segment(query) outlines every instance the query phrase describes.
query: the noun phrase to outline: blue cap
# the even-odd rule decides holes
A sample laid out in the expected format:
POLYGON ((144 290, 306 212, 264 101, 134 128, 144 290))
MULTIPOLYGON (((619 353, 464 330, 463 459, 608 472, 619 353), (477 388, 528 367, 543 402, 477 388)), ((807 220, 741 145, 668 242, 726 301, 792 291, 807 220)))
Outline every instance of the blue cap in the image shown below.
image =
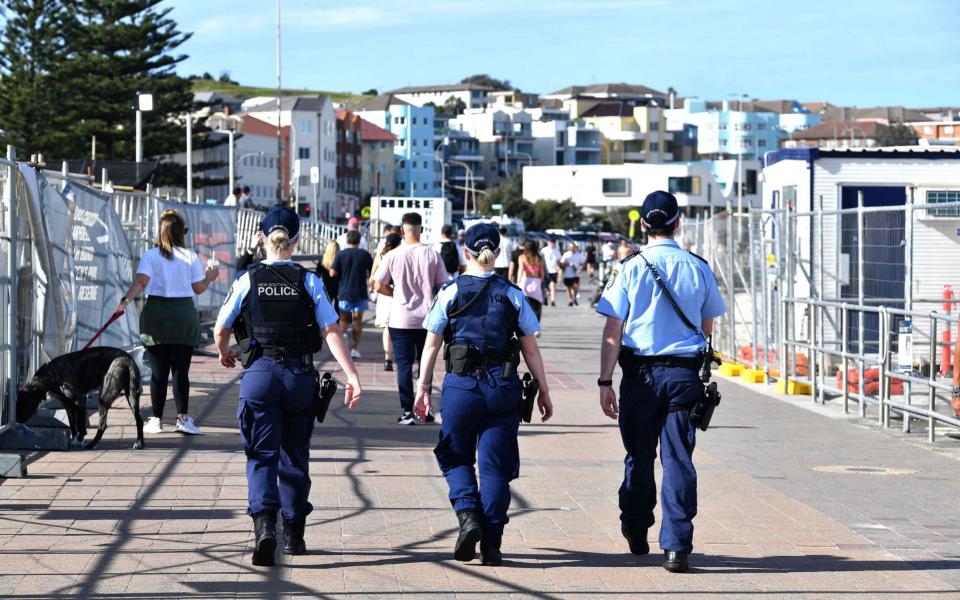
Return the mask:
POLYGON ((489 249, 495 252, 500 243, 500 235, 495 226, 487 223, 482 223, 473 226, 466 230, 465 237, 465 244, 468 250, 475 256, 479 255, 483 249, 489 249))
POLYGON ((653 228, 657 229, 667 227, 674 224, 680 215, 678 203, 674 195, 667 192, 658 190, 647 195, 641 207, 641 221, 649 228, 653 228))
POLYGON ((268 211, 261 221, 261 229, 264 234, 268 235, 274 231, 281 230, 286 232, 289 238, 294 238, 298 235, 300 224, 300 220, 296 213, 292 210, 283 206, 279 206, 268 211))

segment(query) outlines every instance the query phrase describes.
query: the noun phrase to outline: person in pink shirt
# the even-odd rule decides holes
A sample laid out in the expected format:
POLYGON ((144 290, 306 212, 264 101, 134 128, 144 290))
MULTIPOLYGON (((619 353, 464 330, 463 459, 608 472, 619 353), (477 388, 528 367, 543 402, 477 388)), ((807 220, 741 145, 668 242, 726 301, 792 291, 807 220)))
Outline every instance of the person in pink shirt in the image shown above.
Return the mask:
MULTIPOLYGON (((420 243, 422 228, 422 217, 417 213, 407 213, 402 217, 404 243, 384 256, 374 277, 375 292, 393 297, 388 324, 389 333, 393 346, 402 413, 398 420, 400 425, 413 425, 417 422, 412 412, 414 403, 413 364, 422 353, 427 334, 422 324, 430 309, 436 290, 448 280, 447 274, 440 256, 432 247, 420 243)), ((425 422, 433 422, 434 418, 432 412, 426 416, 425 422)))

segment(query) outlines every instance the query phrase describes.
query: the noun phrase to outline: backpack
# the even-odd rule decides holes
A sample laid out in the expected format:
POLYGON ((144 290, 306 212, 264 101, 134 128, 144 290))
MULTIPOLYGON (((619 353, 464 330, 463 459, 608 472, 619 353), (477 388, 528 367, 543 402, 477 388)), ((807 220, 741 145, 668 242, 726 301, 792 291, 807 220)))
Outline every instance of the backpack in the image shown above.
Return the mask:
POLYGON ((451 241, 446 241, 441 243, 440 250, 440 255, 446 272, 450 274, 455 274, 459 271, 460 261, 456 244, 451 241))

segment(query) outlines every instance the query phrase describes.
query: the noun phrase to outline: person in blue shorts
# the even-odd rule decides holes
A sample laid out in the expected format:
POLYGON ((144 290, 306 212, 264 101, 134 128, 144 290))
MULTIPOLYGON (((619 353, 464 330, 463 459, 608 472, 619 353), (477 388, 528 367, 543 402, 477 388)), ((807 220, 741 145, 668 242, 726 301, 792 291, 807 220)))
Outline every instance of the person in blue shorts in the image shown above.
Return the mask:
POLYGON ((341 330, 347 332, 352 324, 353 341, 350 352, 352 358, 360 358, 359 346, 362 330, 363 313, 368 309, 369 298, 367 282, 372 270, 373 260, 369 253, 359 247, 361 236, 360 231, 353 230, 346 232, 346 248, 337 254, 330 270, 330 275, 340 279, 338 304, 341 330))

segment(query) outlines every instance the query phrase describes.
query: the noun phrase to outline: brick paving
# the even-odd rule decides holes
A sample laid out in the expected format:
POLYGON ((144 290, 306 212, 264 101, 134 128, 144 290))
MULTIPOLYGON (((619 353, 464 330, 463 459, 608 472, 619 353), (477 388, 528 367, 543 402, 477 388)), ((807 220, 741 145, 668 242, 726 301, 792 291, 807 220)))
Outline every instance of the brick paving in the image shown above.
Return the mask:
POLYGON ((557 413, 552 422, 521 427, 522 465, 504 543, 505 563, 499 568, 457 563, 449 557, 456 526, 432 452, 437 426, 398 427, 395 374, 382 372, 378 332, 368 329, 360 363, 365 390, 363 403, 353 414, 338 406, 314 435, 311 463, 315 511, 308 520, 306 557, 282 557, 276 569, 255 568, 250 564, 251 524, 245 513, 244 459, 235 425, 238 372, 221 369, 212 358, 194 358, 191 410, 206 435, 188 438, 172 433, 147 437, 147 450, 132 452, 133 420, 120 401, 110 413, 111 426, 97 450, 31 454, 30 478, 0 482, 0 598, 477 598, 633 598, 645 593, 664 598, 960 598, 960 488, 954 475, 960 465, 953 455, 906 442, 897 436, 818 415, 731 382, 720 382, 725 397, 712 429, 700 437, 696 455, 700 481, 700 514, 697 518, 692 573, 676 576, 661 569, 655 530, 651 531, 652 556, 633 557, 619 533, 616 493, 622 470, 622 450, 615 424, 600 413, 594 389, 600 321, 587 307, 545 309, 544 347, 557 413), (830 468, 845 466, 905 469, 900 476, 830 468))

